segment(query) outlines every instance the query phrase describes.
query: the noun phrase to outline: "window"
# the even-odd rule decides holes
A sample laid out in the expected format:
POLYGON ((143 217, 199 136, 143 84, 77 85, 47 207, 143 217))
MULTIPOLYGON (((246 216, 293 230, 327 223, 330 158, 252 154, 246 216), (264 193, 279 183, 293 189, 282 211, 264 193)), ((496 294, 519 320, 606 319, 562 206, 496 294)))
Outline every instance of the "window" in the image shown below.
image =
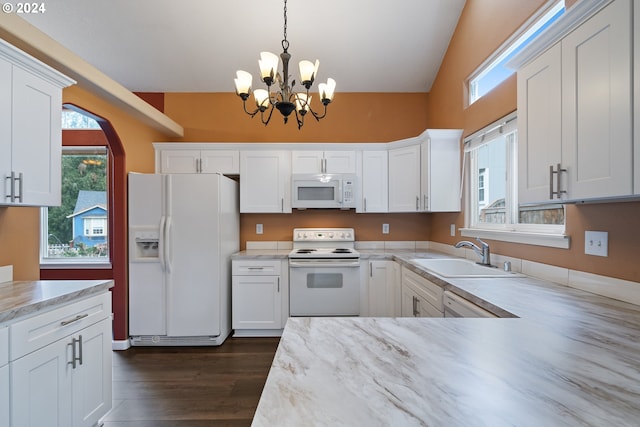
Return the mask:
POLYGON ((107 201, 108 163, 108 152, 106 147, 77 147, 63 147, 62 158, 62 202, 60 207, 42 208, 41 221, 41 263, 49 265, 56 264, 101 264, 110 262, 108 248, 108 205, 107 201))
POLYGON ((504 233, 517 233, 538 234, 562 236, 557 242, 548 245, 562 247, 566 244, 563 237, 565 220, 564 206, 559 204, 547 204, 531 206, 520 206, 517 197, 517 122, 516 113, 508 116, 465 139, 465 171, 469 188, 468 194, 467 223, 469 228, 463 231, 463 235, 481 237, 478 231, 497 232, 502 238, 491 235, 483 234, 484 237, 513 241, 513 237, 505 238, 504 233))
POLYGON ((564 1, 552 0, 537 14, 528 21, 472 74, 468 81, 469 97, 469 106, 501 83, 514 73, 515 71, 506 67, 507 62, 517 53, 534 39, 539 34, 564 13, 564 1))

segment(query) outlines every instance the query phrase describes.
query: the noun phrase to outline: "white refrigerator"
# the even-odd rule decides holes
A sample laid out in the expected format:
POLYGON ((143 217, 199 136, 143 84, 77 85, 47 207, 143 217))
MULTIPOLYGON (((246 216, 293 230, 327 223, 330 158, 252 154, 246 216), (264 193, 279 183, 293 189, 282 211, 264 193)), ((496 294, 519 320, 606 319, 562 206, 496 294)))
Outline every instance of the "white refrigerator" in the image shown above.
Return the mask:
POLYGON ((237 182, 218 174, 146 174, 130 173, 128 178, 129 258, 129 336, 132 345, 221 345, 231 332, 230 293, 231 282, 230 255, 239 250, 239 207, 237 182))

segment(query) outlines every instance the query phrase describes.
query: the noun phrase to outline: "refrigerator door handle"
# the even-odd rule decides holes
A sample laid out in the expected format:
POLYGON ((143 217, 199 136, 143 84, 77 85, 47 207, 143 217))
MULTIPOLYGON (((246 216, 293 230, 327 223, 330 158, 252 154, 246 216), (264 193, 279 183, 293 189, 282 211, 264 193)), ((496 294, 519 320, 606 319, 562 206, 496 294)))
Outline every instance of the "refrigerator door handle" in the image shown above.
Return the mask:
POLYGON ((166 218, 165 233, 165 240, 166 244, 164 252, 165 256, 165 260, 166 270, 167 273, 171 273, 171 262, 172 258, 171 249, 171 231, 172 225, 171 218, 170 216, 166 218))
POLYGON ((159 234, 160 234, 159 243, 159 260, 162 272, 166 271, 165 255, 165 251, 166 233, 165 234, 166 217, 161 215, 159 234))

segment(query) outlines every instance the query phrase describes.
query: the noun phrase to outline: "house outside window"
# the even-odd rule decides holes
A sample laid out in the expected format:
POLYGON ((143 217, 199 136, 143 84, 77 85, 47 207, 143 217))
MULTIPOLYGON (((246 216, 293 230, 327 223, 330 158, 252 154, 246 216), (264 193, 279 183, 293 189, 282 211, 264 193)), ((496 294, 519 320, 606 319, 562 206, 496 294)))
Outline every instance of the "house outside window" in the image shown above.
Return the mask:
MULTIPOLYGON (((104 146, 64 146, 62 152, 62 201, 60 207, 46 207, 41 209, 41 234, 40 263, 49 267, 67 268, 71 265, 110 265, 108 226, 108 149, 104 146)), ((78 113, 64 110, 62 121, 64 128, 72 127, 84 129, 100 129, 95 121, 78 113)))

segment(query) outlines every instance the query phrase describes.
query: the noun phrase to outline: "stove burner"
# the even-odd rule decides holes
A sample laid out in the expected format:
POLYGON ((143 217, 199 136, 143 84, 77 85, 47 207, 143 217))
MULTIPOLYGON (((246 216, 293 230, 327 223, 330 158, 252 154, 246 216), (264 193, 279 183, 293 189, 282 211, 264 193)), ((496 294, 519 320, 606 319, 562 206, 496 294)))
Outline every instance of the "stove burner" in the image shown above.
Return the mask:
POLYGON ((333 250, 332 253, 338 253, 336 254, 345 253, 350 253, 352 252, 351 249, 345 248, 337 248, 333 250))
POLYGON ((301 254, 307 254, 312 253, 316 251, 316 249, 298 249, 296 252, 296 253, 301 254))

